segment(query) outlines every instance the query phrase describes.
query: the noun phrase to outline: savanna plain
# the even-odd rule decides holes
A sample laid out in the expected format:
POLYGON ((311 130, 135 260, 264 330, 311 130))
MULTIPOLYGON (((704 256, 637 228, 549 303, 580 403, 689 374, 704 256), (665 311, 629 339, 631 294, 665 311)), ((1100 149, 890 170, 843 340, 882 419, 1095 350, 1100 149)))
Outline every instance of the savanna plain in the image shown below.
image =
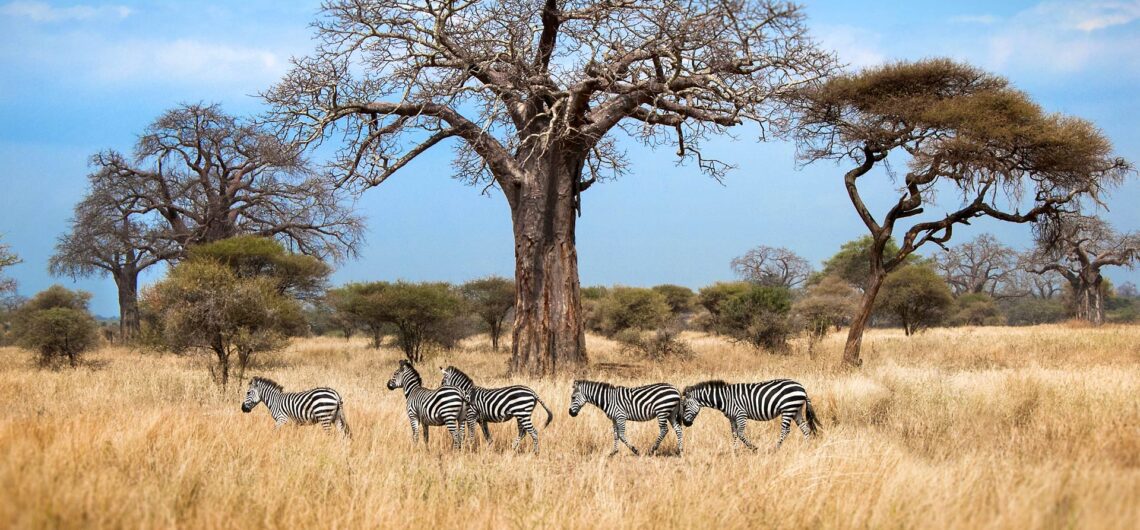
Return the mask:
MULTIPOLYGON (((895 330, 872 330, 864 341, 865 366, 851 371, 840 364, 843 335, 832 335, 811 349, 797 343, 789 355, 772 355, 692 332, 683 336, 697 352, 692 359, 657 362, 624 355, 615 343, 589 336, 591 366, 574 375, 538 381, 506 376, 506 353, 491 353, 485 339, 470 340, 457 350, 435 355, 419 367, 429 387, 439 383, 438 365, 457 364, 486 387, 518 382, 533 386, 555 413, 552 425, 540 431, 543 452, 511 451, 514 424, 492 425, 493 444, 455 452, 443 428, 433 428, 430 445, 412 444, 403 395, 384 386, 401 356, 394 348, 370 349, 364 339, 302 338, 280 353, 265 356, 246 375, 270 376, 292 391, 327 385, 340 391, 354 436, 350 442, 316 427, 275 429, 265 408, 241 414, 246 381, 232 382, 224 391, 209 379, 205 357, 161 355, 108 346, 89 355, 82 368, 53 371, 37 368, 29 352, 0 348, 0 526, 12 528, 386 528, 409 524, 431 528, 703 528, 712 526, 782 528, 1138 528, 1140 518, 1140 326, 1056 326, 935 329, 910 338, 895 330), (726 420, 707 408, 685 432, 685 453, 678 457, 671 432, 660 456, 607 455, 612 443, 611 425, 599 410, 588 407, 575 419, 566 414, 574 376, 631 385, 665 380, 679 387, 711 378, 745 382, 787 377, 804 383, 823 423, 822 435, 807 442, 794 433, 778 452, 733 450, 726 420)), ((779 424, 750 422, 747 435, 761 448, 772 448, 779 424)), ((628 430, 632 443, 645 450, 657 435, 656 423, 633 423, 628 430)))

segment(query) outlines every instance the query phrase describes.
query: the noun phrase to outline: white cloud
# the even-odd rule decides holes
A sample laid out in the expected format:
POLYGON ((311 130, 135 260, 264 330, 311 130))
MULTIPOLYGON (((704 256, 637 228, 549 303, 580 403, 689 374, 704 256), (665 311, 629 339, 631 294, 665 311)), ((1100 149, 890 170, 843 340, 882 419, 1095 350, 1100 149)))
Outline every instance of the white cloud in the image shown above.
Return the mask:
POLYGON ((252 83, 266 83, 280 78, 287 69, 287 61, 274 52, 262 49, 185 39, 166 42, 122 42, 109 44, 95 51, 93 76, 100 82, 111 84, 144 81, 156 82, 245 84, 252 83))
POLYGON ((98 18, 115 18, 122 19, 128 17, 132 13, 131 9, 125 6, 101 6, 79 5, 68 7, 54 7, 46 2, 28 1, 15 1, 0 6, 0 15, 10 17, 30 19, 35 22, 54 22, 76 20, 88 20, 98 18))
POLYGON ((835 50, 839 57, 840 62, 847 64, 853 69, 858 70, 883 64, 887 61, 887 55, 880 47, 881 36, 873 31, 842 25, 819 25, 814 28, 813 34, 825 49, 835 50))
POLYGON ((989 68, 1039 71, 1057 74, 1072 74, 1097 68, 1112 68, 1120 72, 1140 72, 1140 32, 1109 32, 1104 29, 1131 24, 1140 19, 1140 0, 1126 2, 1075 1, 1071 2, 1047 1, 1020 12, 994 27, 993 31, 983 41, 986 47, 985 60, 989 68))

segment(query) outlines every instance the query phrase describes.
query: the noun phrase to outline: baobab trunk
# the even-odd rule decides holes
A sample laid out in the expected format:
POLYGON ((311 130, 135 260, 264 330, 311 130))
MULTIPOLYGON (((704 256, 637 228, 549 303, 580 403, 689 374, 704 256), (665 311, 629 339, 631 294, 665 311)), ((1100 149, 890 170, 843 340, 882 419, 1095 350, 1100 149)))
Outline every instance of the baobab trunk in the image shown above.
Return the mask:
POLYGON ((858 311, 852 321, 844 350, 843 358, 845 363, 851 366, 861 366, 862 362, 860 353, 864 332, 873 312, 875 299, 884 281, 886 275, 885 271, 873 267, 868 280, 868 284, 864 292, 858 311))
POLYGON ((526 178, 509 199, 511 205, 516 259, 516 308, 512 350, 511 371, 536 376, 550 375, 586 362, 575 237, 577 188, 581 166, 574 159, 552 149, 530 167, 526 178))
POLYGON ((138 303, 138 271, 131 267, 124 267, 115 273, 114 278, 117 286, 120 317, 120 339, 121 343, 127 343, 136 337, 140 329, 140 317, 138 303))

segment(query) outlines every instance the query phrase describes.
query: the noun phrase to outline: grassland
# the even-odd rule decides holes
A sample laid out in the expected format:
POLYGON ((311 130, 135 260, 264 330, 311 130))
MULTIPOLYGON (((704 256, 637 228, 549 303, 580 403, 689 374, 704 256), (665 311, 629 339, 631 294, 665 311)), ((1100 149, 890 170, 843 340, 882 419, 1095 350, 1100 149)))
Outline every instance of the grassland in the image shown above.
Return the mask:
MULTIPOLYGON (((36 369, 26 351, 0 348, 0 528, 125 528, 381 528, 404 524, 465 528, 728 527, 831 528, 1138 528, 1140 519, 1140 327, 1050 327, 935 330, 910 338, 889 330, 871 331, 865 343, 866 366, 854 372, 839 367, 842 336, 829 337, 813 351, 784 356, 761 355, 712 337, 689 335, 697 358, 658 364, 622 356, 612 342, 590 337, 593 366, 583 376, 629 384, 662 380, 682 385, 713 377, 736 381, 791 377, 806 385, 824 424, 823 437, 807 442, 793 436, 779 452, 732 452, 726 420, 707 410, 685 434, 685 456, 633 457, 627 451, 609 459, 610 425, 598 410, 588 408, 576 419, 566 415, 571 378, 529 381, 556 413, 553 424, 542 432, 543 454, 512 453, 513 425, 493 426, 494 446, 456 453, 442 430, 434 430, 430 447, 412 446, 402 395, 384 388, 399 356, 393 349, 371 350, 360 340, 305 339, 266 359, 254 372, 272 377, 292 390, 327 384, 341 391, 355 436, 349 444, 316 428, 274 429, 265 408, 241 414, 242 382, 221 391, 208 379, 204 358, 163 356, 110 347, 91 354, 85 368, 55 371, 36 369)), ((505 354, 489 354, 485 343, 477 341, 431 360, 431 365, 455 363, 489 384, 505 383, 505 354)), ((761 447, 774 443, 778 425, 752 422, 748 436, 761 447)), ((653 442, 655 424, 631 424, 631 440, 643 449, 653 442)), ((423 375, 434 386, 440 376, 434 368, 423 375)), ((676 452, 671 433, 665 451, 676 452)))

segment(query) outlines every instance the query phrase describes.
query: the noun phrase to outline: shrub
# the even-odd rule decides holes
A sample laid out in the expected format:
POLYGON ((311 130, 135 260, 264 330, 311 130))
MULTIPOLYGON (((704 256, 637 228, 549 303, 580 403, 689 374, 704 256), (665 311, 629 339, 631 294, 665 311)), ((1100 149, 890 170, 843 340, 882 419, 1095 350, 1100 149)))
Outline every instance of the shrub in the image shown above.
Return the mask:
POLYGON ((408 359, 414 363, 422 360, 425 343, 434 343, 448 349, 470 334, 471 329, 450 321, 464 316, 464 301, 449 284, 442 282, 413 283, 400 281, 395 283, 377 282, 350 284, 335 290, 334 308, 346 318, 359 323, 372 333, 374 346, 379 348, 381 336, 390 326, 395 329, 398 344, 408 359))
POLYGON ((898 319, 908 336, 920 330, 941 323, 953 304, 953 298, 949 288, 941 276, 929 267, 924 265, 909 265, 897 270, 885 279, 876 303, 876 310, 898 319))
POLYGON ((654 286, 652 290, 664 296, 665 300, 674 316, 679 316, 690 312, 693 310, 695 295, 693 291, 687 287, 669 284, 654 286))
POLYGON ((805 296, 793 304, 793 311, 803 323, 811 339, 817 340, 823 337, 831 328, 837 328, 847 322, 858 307, 859 297, 854 287, 839 277, 834 275, 824 277, 808 288, 805 296))
POLYGON ((785 350, 792 331, 788 316, 791 308, 791 293, 787 288, 755 285, 747 285, 745 290, 726 299, 718 307, 720 314, 717 320, 716 328, 719 333, 748 343, 755 347, 773 350, 785 350))
POLYGON ((498 351, 500 339, 505 321, 515 304, 515 285, 514 281, 495 276, 469 281, 461 286, 461 293, 471 310, 478 316, 489 331, 493 351, 498 351))
POLYGON ((614 287, 606 298, 601 301, 600 311, 601 315, 601 329, 607 335, 612 335, 618 332, 629 329, 642 330, 654 329, 664 323, 670 317, 670 309, 665 296, 650 289, 627 287, 614 287))
POLYGON ((636 329, 626 329, 614 335, 613 339, 620 344, 622 353, 631 353, 656 361, 674 358, 689 359, 695 354, 690 346, 679 339, 680 329, 676 326, 663 326, 655 330, 648 332, 636 329))
POLYGON ((38 294, 19 308, 13 318, 13 334, 18 345, 38 352, 41 364, 48 365, 61 358, 66 358, 72 367, 77 366, 79 355, 95 346, 99 341, 98 325, 86 309, 91 294, 81 291, 74 291, 55 285, 38 294))
POLYGON ((1027 297, 1003 300, 999 305, 1008 324, 1018 326, 1060 322, 1068 316, 1068 310, 1064 302, 1058 298, 1050 299, 1027 297))
POLYGON ((949 320, 950 324, 958 326, 968 325, 972 326, 995 325, 1003 325, 1005 320, 992 297, 985 293, 968 293, 960 296, 955 302, 952 315, 949 320))

